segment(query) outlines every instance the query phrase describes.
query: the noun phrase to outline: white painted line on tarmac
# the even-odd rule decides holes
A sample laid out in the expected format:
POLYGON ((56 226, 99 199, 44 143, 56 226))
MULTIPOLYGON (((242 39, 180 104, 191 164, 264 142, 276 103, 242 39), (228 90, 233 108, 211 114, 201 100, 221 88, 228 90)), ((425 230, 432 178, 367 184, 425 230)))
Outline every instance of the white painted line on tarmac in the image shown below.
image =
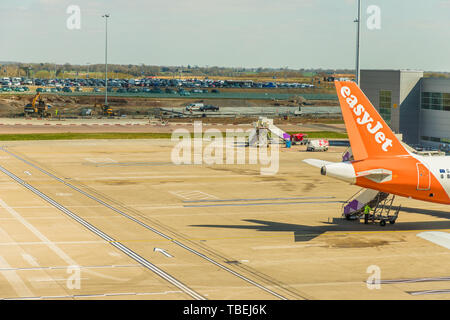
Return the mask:
POLYGON ((23 253, 22 256, 24 260, 34 267, 38 267, 39 265, 36 260, 33 256, 29 254, 23 253))
POLYGON ((423 295, 440 294, 450 294, 450 289, 444 289, 442 290, 435 290, 419 291, 407 292, 411 295, 423 295))
POLYGON ((19 298, 4 298, 0 299, 1 300, 33 300, 52 299, 56 299, 79 298, 89 298, 108 297, 117 296, 140 295, 164 295, 176 293, 183 293, 182 291, 178 291, 172 290, 174 291, 167 290, 169 291, 155 292, 143 292, 139 293, 139 292, 135 293, 131 292, 125 293, 114 293, 92 294, 67 295, 53 296, 30 296, 19 298))
POLYGON ((117 163, 117 161, 110 158, 85 158, 83 159, 89 162, 96 163, 117 163))
MULTIPOLYGON (((25 219, 16 211, 8 205, 0 198, 0 206, 6 210, 29 230, 39 239, 47 245, 49 249, 50 249, 70 266, 78 265, 75 260, 74 260, 69 256, 62 250, 53 242, 44 235, 37 229, 25 219)), ((99 274, 93 271, 89 272, 95 273, 99 276, 105 278, 118 281, 123 281, 123 279, 105 275, 99 274)))
MULTIPOLYGON (((69 245, 73 244, 76 245, 97 244, 105 244, 109 242, 102 240, 94 240, 92 241, 69 241, 53 242, 53 244, 58 245, 69 245)), ((32 245, 47 245, 51 244, 49 242, 39 241, 24 241, 22 242, 0 242, 0 246, 6 246, 17 245, 21 246, 32 245)))
POLYGON ((192 191, 170 191, 168 192, 180 198, 188 200, 203 200, 208 199, 215 200, 219 198, 215 196, 198 190, 194 190, 192 191))
POLYGON ((69 265, 77 265, 77 263, 62 250, 57 246, 49 239, 44 235, 25 219, 16 211, 5 203, 1 198, 0 200, 0 206, 6 210, 21 223, 39 239, 43 242, 56 254, 69 265))
MULTIPOLYGON (((24 181, 1 166, 0 167, 0 171, 1 171, 42 199, 46 201, 65 214, 85 227, 89 230, 108 242, 125 254, 170 283, 183 291, 195 299, 200 300, 205 300, 205 298, 156 266, 119 242, 117 242, 112 238, 63 206, 24 181)), ((40 234, 39 231, 27 222, 14 210, 8 206, 4 201, 0 199, 0 205, 4 206, 12 214, 23 220, 33 232, 40 234)), ((101 274, 94 271, 87 270, 91 273, 96 274, 101 277, 115 280, 121 282, 127 281, 128 279, 119 278, 101 274)), ((58 247, 53 244, 52 247, 58 250, 65 255, 58 247)), ((46 237, 41 234, 43 238, 49 241, 46 237)), ((68 265, 77 265, 76 263, 68 265)), ((67 258, 71 258, 66 255, 67 258)))
POLYGON ((417 236, 431 242, 443 247, 450 249, 450 233, 438 231, 427 231, 429 232, 424 232, 417 234, 417 236))
MULTIPOLYGON (((1 273, 6 279, 20 297, 29 297, 34 295, 24 282, 21 277, 17 274, 15 270, 2 270, 1 273)), ((0 268, 11 268, 11 267, 7 262, 1 255, 0 257, 0 268)))

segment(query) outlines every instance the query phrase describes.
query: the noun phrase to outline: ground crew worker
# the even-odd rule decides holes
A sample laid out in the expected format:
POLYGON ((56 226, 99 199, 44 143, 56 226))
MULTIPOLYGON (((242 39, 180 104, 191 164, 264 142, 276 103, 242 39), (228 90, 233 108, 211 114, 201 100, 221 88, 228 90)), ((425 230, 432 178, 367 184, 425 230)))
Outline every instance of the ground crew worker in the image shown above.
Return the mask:
POLYGON ((369 216, 371 210, 372 210, 370 206, 368 205, 367 204, 364 208, 364 223, 367 224, 368 224, 369 216))

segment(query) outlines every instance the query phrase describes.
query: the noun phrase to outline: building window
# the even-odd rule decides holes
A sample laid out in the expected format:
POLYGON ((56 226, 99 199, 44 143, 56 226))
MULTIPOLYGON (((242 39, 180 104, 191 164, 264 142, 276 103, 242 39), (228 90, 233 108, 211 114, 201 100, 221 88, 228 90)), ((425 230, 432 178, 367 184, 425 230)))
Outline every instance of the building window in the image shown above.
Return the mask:
POLYGON ((379 110, 380 114, 389 126, 390 125, 391 119, 391 115, 392 95, 392 91, 384 90, 380 90, 379 93, 379 110))
POLYGON ((421 99, 421 103, 422 109, 430 109, 431 101, 431 93, 427 92, 423 92, 422 95, 421 99))
POLYGON ((421 108, 424 109, 439 110, 450 111, 450 93, 446 93, 426 92, 422 92, 421 99, 421 108))
POLYGON ((450 111, 450 93, 445 93, 441 94, 443 95, 443 110, 448 111, 450 111))
POLYGON ((446 144, 450 144, 450 139, 448 138, 441 138, 435 137, 421 136, 421 140, 434 142, 438 142, 446 144))

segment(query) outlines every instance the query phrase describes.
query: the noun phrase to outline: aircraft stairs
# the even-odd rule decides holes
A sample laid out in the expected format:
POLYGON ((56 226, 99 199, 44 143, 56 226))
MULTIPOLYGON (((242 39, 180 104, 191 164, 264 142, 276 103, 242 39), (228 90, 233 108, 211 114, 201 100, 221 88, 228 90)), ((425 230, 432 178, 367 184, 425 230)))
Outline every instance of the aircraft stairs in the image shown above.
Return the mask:
POLYGON ((342 214, 345 219, 350 220, 354 220, 365 219, 365 209, 367 205, 371 208, 370 212, 368 215, 368 221, 374 223, 379 222, 381 226, 385 226, 387 221, 391 224, 396 223, 401 206, 395 209, 392 205, 396 195, 393 195, 375 190, 362 188, 342 205, 342 214))

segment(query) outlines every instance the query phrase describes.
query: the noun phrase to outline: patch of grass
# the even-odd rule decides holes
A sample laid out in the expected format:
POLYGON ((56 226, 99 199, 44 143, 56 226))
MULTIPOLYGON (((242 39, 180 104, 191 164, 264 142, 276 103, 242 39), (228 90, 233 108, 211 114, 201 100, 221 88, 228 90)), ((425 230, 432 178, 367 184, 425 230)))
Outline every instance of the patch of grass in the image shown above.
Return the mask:
POLYGON ((33 140, 75 140, 98 139, 170 139, 172 133, 38 133, 36 134, 0 134, 0 141, 10 141, 33 140))

